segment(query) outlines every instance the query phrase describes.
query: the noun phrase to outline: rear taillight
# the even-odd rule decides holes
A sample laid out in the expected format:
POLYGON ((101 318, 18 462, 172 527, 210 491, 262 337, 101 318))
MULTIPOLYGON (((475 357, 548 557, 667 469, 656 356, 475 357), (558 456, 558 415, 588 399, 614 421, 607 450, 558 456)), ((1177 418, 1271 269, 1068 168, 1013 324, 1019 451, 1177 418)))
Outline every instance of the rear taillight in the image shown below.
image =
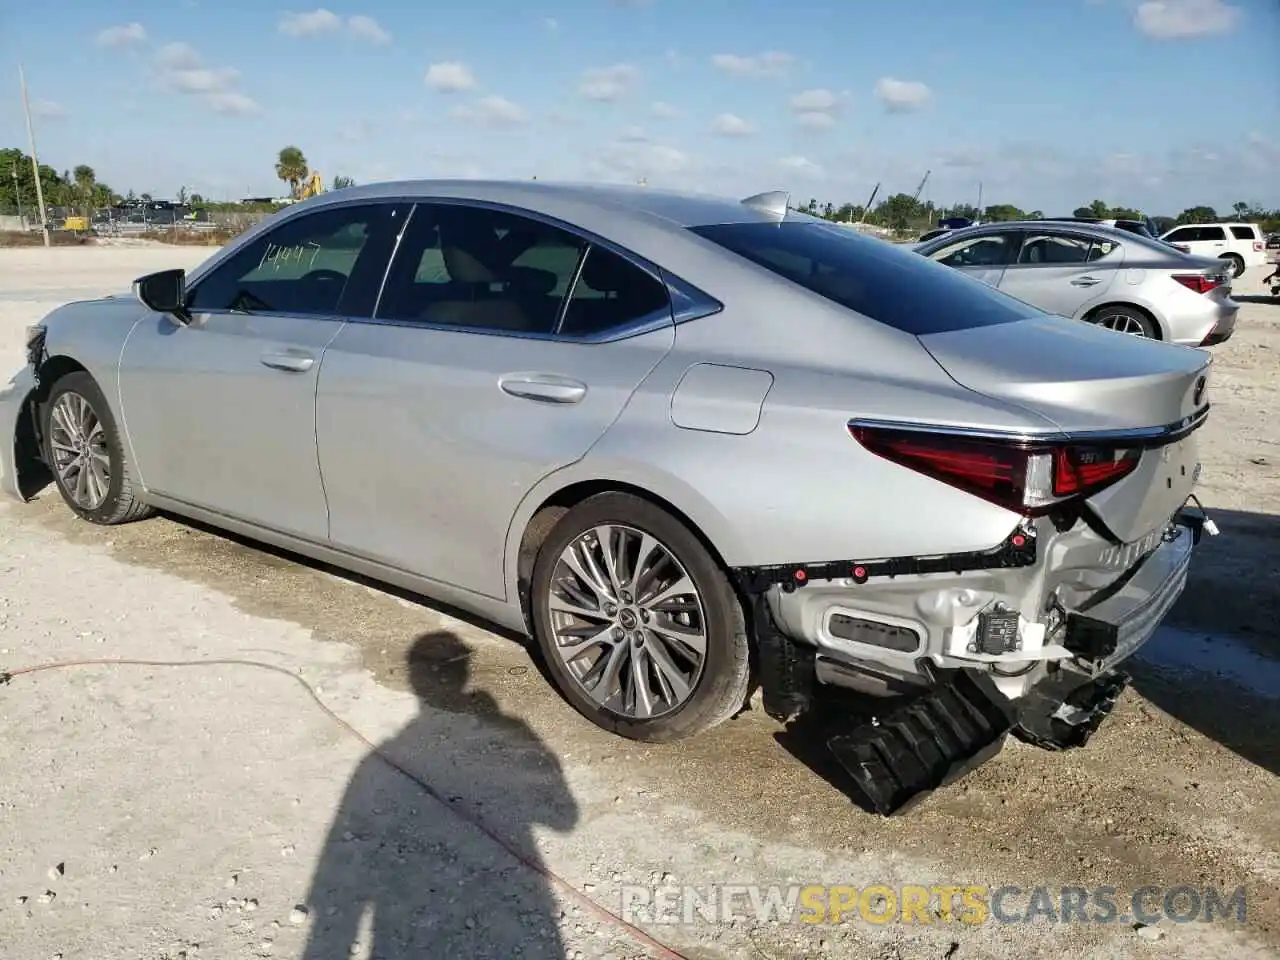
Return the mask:
POLYGON ((1141 458, 1141 449, 1070 443, 1006 441, 852 423, 849 432, 866 449, 889 460, 1024 515, 1031 516, 1043 515, 1071 500, 1091 496, 1133 472, 1141 458))
POLYGON ((1260 252, 1264 251, 1265 246, 1262 241, 1255 241, 1253 244, 1253 248, 1255 252, 1260 252))
POLYGON ((1174 280, 1196 293, 1205 294, 1223 284, 1223 278, 1218 276, 1206 276, 1193 274, 1191 275, 1172 275, 1174 280))

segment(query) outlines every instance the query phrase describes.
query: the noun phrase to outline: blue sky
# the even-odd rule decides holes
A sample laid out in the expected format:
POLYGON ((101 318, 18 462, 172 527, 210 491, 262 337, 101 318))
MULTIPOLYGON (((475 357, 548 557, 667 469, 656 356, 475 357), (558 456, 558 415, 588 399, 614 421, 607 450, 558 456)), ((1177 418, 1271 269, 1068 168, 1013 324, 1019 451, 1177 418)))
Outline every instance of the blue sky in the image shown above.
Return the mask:
POLYGON ((1238 199, 1280 208, 1280 1, 1264 0, 905 0, 897 3, 803 0, 477 0, 471 3, 343 0, 321 8, 219 0, 64 1, 7 6, 0 18, 0 68, 12 95, 0 97, 0 145, 27 145, 17 81, 17 63, 25 64, 42 160, 62 170, 84 161, 117 189, 172 196, 180 186, 221 199, 280 191, 271 166, 279 147, 295 143, 327 180, 340 173, 364 180, 423 176, 478 176, 635 181, 738 195, 783 188, 804 199, 862 202, 879 180, 882 194, 914 190, 927 169, 933 171, 923 196, 941 204, 982 199, 1063 214, 1097 197, 1160 215, 1203 202, 1225 209, 1238 199))

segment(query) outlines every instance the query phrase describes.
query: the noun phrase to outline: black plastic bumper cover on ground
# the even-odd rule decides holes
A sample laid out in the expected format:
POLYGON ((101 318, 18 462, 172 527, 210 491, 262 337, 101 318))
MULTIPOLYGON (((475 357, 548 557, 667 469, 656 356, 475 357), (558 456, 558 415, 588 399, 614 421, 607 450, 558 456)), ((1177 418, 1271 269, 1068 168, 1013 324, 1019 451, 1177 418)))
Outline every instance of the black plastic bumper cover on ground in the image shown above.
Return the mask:
POLYGON ((1092 680, 1075 675, 1045 681, 1017 703, 1002 695, 987 675, 961 670, 935 689, 893 710, 890 714, 829 738, 827 745, 858 791, 876 812, 886 816, 902 812, 929 793, 956 781, 1000 751, 1009 732, 1044 749, 1060 750, 1083 746, 1110 712, 1128 682, 1128 675, 1117 672, 1092 680))

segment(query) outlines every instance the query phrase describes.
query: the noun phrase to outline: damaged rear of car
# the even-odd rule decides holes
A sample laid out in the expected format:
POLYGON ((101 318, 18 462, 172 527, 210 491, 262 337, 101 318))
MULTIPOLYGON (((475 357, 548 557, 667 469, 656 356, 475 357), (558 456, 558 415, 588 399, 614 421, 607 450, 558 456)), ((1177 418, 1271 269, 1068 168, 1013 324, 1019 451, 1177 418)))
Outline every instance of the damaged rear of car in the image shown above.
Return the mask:
MULTIPOLYGON (((837 555, 796 555, 737 570, 744 590, 753 601, 767 711, 786 722, 804 717, 826 684, 884 700, 870 723, 852 717, 844 730, 828 731, 828 745, 874 808, 889 814, 989 757, 1009 733, 1052 750, 1084 744, 1106 716, 1128 680, 1120 665, 1149 638, 1183 591, 1194 546, 1211 527, 1192 493, 1200 472, 1195 433, 1207 421, 1210 357, 1200 351, 1133 338, 1043 314, 999 294, 951 285, 949 299, 931 299, 932 274, 912 275, 897 253, 821 225, 783 223, 775 225, 718 225, 696 231, 808 291, 913 336, 922 349, 914 391, 889 371, 897 403, 873 400, 886 386, 879 373, 870 376, 845 425, 847 441, 864 455, 898 470, 889 489, 849 489, 840 494, 851 504, 870 495, 879 501, 870 528, 850 529, 847 550, 837 555), (926 366, 969 394, 992 402, 984 416, 934 381, 926 366), (937 550, 920 549, 932 526, 937 550), (887 550, 897 527, 904 550, 887 550)), ((854 467, 848 476, 868 476, 866 461, 854 467)), ((837 498, 830 521, 843 527, 837 498)))

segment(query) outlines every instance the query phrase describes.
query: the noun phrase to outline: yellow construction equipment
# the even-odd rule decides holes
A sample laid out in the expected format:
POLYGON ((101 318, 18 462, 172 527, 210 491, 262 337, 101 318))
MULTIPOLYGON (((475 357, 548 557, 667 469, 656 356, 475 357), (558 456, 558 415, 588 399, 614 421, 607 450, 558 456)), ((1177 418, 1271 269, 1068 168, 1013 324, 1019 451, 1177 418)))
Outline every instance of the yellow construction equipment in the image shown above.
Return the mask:
POLYGON ((322 176, 319 171, 312 170, 309 174, 308 179, 301 185, 298 195, 298 200, 304 200, 325 192, 322 176))

